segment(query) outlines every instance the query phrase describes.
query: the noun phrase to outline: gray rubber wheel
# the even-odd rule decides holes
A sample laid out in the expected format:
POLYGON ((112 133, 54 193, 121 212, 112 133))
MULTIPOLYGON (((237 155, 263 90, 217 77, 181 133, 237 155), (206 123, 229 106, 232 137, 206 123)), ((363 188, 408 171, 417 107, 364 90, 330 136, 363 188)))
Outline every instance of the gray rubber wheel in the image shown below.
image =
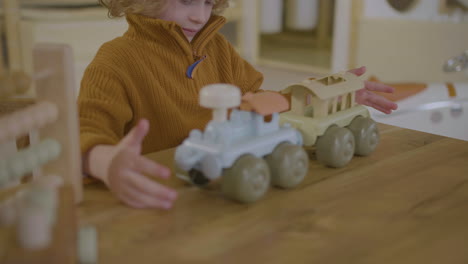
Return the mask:
POLYGON ((380 137, 377 125, 372 119, 359 116, 354 119, 348 127, 354 135, 355 141, 355 155, 365 156, 370 155, 376 148, 379 142, 380 137))
POLYGON ((285 142, 278 145, 272 153, 265 158, 270 168, 272 181, 273 185, 284 188, 293 188, 302 182, 308 172, 309 160, 306 152, 302 146, 293 145, 285 142))
POLYGON ((194 169, 187 171, 182 170, 175 162, 174 165, 174 170, 178 178, 187 182, 191 184, 198 185, 196 186, 202 187, 210 183, 210 180, 204 176, 204 174, 198 170, 194 169))
POLYGON ((261 198, 266 192, 270 185, 270 171, 265 160, 256 157, 252 155, 244 155, 237 159, 231 168, 225 170, 221 184, 222 193, 227 197, 234 200, 245 203, 249 203, 254 202, 261 198))
POLYGON ((322 163, 328 166, 337 168, 342 167, 349 163, 353 156, 354 155, 355 141, 354 137, 352 133, 349 129, 333 126, 328 128, 323 136, 321 136, 317 139, 316 150, 316 155, 318 160, 322 163))
POLYGON ((201 172, 197 170, 193 169, 188 172, 188 174, 190 179, 193 184, 199 186, 204 186, 211 182, 210 181, 207 177, 206 179, 205 175, 201 172))

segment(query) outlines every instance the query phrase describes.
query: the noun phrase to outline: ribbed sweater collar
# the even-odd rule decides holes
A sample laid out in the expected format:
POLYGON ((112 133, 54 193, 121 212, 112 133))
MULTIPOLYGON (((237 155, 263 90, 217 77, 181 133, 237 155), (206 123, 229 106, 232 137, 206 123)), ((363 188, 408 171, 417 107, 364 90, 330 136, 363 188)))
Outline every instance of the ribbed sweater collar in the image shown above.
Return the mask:
POLYGON ((212 15, 205 27, 193 38, 192 42, 188 42, 181 28, 177 23, 135 14, 129 14, 126 16, 129 26, 128 30, 124 35, 124 37, 140 41, 148 41, 157 45, 163 45, 166 47, 181 47, 185 54, 196 57, 202 56, 206 45, 226 22, 225 18, 221 16, 212 15))

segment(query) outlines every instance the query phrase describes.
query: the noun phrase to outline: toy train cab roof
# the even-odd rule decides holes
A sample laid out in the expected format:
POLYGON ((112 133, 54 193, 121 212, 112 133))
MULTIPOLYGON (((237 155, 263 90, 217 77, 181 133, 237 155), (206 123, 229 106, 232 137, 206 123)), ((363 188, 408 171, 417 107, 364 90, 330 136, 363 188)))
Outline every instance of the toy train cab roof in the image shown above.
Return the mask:
POLYGON ((243 96, 241 104, 239 107, 240 110, 247 111, 252 111, 262 116, 266 116, 285 111, 289 109, 289 102, 284 96, 277 92, 265 91, 261 93, 248 93, 243 96))
POLYGON ((347 72, 343 72, 317 79, 307 79, 301 82, 302 83, 292 84, 280 92, 283 94, 291 94, 291 112, 303 116, 307 109, 313 107, 314 109, 314 117, 324 117, 337 111, 348 109, 356 105, 355 98, 355 92, 360 89, 364 88, 364 81, 352 73, 347 72))

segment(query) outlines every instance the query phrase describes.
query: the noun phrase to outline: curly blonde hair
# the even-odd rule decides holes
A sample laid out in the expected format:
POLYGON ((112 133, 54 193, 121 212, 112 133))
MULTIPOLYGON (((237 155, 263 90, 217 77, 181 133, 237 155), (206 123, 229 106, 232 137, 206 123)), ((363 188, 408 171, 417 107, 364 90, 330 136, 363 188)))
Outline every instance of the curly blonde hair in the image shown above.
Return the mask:
MULTIPOLYGON (((131 14, 132 13, 145 15, 145 10, 150 10, 153 12, 158 12, 162 11, 168 0, 98 0, 100 4, 108 9, 108 16, 112 18, 113 17, 121 17, 127 14, 131 14)), ((218 15, 222 13, 229 5, 229 0, 214 0, 214 4, 213 8, 212 13, 218 15)))

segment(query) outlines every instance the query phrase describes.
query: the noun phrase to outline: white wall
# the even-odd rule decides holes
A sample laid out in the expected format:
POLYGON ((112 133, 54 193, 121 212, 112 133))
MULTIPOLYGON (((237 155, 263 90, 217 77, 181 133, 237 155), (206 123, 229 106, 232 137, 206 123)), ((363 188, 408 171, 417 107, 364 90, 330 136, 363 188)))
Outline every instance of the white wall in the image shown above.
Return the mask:
POLYGON ((442 66, 447 59, 460 54, 468 48, 468 12, 457 11, 449 15, 440 13, 439 0, 420 0, 413 9, 406 12, 400 13, 392 9, 386 0, 364 0, 363 16, 359 19, 357 40, 356 64, 368 66, 369 73, 378 76, 381 80, 391 82, 408 81, 429 82, 466 81, 466 76, 461 73, 443 73, 442 66))
POLYGON ((467 103, 462 104, 465 111, 456 115, 448 107, 435 110, 415 111, 420 106, 430 102, 450 100, 444 81, 454 81, 458 99, 466 98, 468 85, 468 73, 442 73, 442 64, 449 57, 460 54, 464 49, 468 49, 468 14, 459 11, 449 15, 439 13, 439 0, 420 0, 414 8, 404 13, 400 13, 392 9, 385 0, 365 0, 364 17, 360 19, 359 27, 360 35, 358 39, 357 63, 367 65, 373 74, 384 80, 391 82, 428 82, 428 88, 421 93, 398 102, 400 108, 392 115, 384 115, 372 109, 371 113, 374 119, 379 122, 465 140, 468 140, 467 103), (434 114, 440 115, 440 120, 434 120, 434 114))
POLYGON ((364 16, 367 18, 382 18, 401 19, 429 21, 447 21, 459 22, 463 20, 468 22, 468 13, 464 14, 461 10, 457 11, 450 15, 440 14, 439 10, 439 6, 440 0, 421 0, 411 9, 406 12, 402 13, 395 10, 388 4, 386 0, 365 0, 364 16))
MULTIPOLYGON (((386 0, 363 0, 363 17, 360 18, 367 24, 370 24, 394 20, 412 22, 410 21, 425 22, 455 24, 464 23, 468 22, 468 12, 463 13, 460 9, 449 15, 439 13, 439 6, 440 0, 420 0, 413 8, 406 12, 401 13, 395 10, 388 4, 386 0)), ((349 45, 351 26, 349 22, 351 18, 352 0, 336 0, 335 16, 332 59, 332 72, 335 72, 347 69, 349 61, 349 53, 350 55, 349 45)), ((461 52, 461 49, 457 50, 453 50, 453 56, 458 52, 461 52)), ((370 39, 373 37, 365 32, 363 34, 370 39)), ((468 35, 468 31, 465 35, 468 35)))

